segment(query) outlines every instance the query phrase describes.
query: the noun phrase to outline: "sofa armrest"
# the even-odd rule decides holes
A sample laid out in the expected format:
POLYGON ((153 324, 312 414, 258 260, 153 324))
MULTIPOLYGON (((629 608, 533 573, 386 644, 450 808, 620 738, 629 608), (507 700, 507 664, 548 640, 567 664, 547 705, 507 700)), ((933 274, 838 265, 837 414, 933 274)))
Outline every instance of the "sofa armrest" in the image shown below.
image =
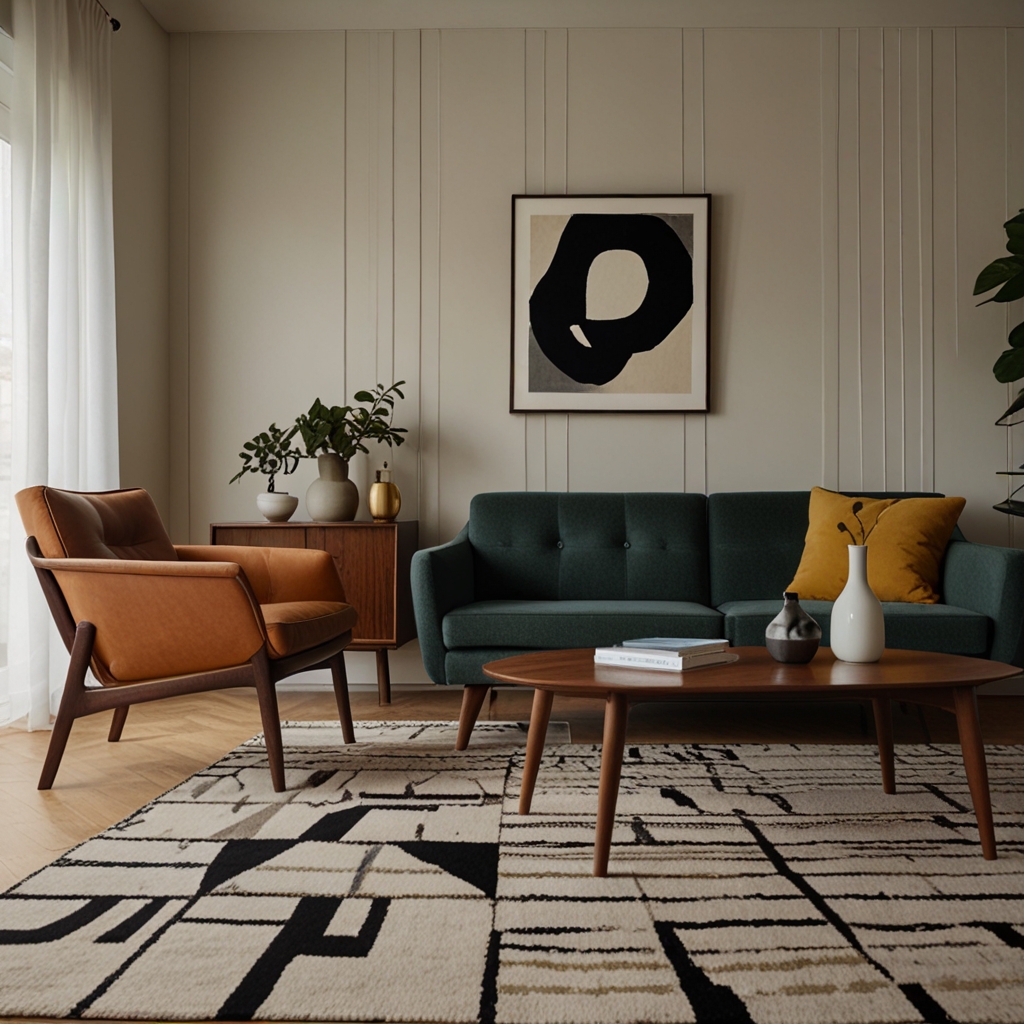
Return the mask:
POLYGON ((183 563, 233 562, 242 568, 260 604, 315 600, 347 603, 343 585, 332 555, 326 551, 313 549, 231 545, 176 545, 175 550, 183 563))
POLYGON ((109 559, 32 559, 34 566, 52 572, 75 622, 88 621, 97 627, 93 664, 102 683, 122 683, 211 671, 245 663, 264 645, 266 634, 261 612, 239 566, 231 562, 184 563, 177 561, 109 559))
POLYGON ((943 599, 948 604, 965 608, 988 616, 995 623, 989 657, 993 660, 1024 666, 1024 551, 1015 549, 953 540, 948 547, 945 559, 943 586, 943 599))
POLYGON ((444 545, 417 551, 413 557, 411 567, 411 580, 416 623, 423 663, 430 678, 436 683, 446 683, 445 668, 446 650, 442 635, 442 621, 445 615, 454 608, 471 603, 474 599, 474 579, 472 549, 468 536, 468 524, 452 541, 444 545))

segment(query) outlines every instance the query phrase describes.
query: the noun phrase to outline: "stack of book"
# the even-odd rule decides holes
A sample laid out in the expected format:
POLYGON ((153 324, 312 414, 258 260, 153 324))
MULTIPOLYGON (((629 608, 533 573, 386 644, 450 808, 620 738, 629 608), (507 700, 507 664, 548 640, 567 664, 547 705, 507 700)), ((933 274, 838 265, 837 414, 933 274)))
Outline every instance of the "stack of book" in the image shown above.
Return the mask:
POLYGON ((723 639, 677 638, 652 637, 625 641, 622 645, 595 649, 594 663, 602 665, 670 671, 683 671, 700 667, 730 663, 738 660, 738 654, 729 650, 729 642, 723 639))

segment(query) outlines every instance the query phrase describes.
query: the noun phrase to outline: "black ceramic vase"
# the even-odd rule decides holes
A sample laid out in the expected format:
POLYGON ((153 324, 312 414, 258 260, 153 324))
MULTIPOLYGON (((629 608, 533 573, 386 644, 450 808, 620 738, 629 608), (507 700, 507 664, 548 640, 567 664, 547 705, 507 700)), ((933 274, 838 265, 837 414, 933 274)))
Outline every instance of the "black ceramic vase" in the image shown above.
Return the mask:
POLYGON ((787 591, 784 595, 785 602, 783 608, 766 629, 766 645, 769 652, 776 661, 783 663, 807 663, 813 658, 819 646, 822 634, 819 624, 801 608, 798 599, 798 593, 787 591))

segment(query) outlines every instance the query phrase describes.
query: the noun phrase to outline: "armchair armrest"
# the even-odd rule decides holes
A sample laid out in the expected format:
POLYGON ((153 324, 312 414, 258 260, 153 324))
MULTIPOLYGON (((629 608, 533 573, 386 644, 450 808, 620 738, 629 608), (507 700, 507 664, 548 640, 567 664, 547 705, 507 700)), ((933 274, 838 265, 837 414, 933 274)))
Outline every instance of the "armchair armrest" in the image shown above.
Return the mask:
POLYGON ((53 573, 75 621, 95 624, 94 668, 104 684, 124 683, 211 671, 246 663, 263 645, 267 636, 259 607, 240 567, 232 562, 193 563, 156 560, 33 558, 33 565, 53 573))
POLYGON ((1024 666, 1024 551, 1015 549, 954 540, 947 548, 943 582, 943 599, 947 603, 984 614, 995 622, 989 657, 994 660, 1024 666))
POLYGON ((468 524, 452 541, 444 545, 418 551, 414 554, 411 565, 411 578, 415 617, 422 658, 428 674, 433 681, 442 684, 446 682, 445 667, 446 648, 442 636, 442 619, 453 608, 470 603, 474 600, 474 581, 472 548, 468 538, 468 524))
POLYGON ((260 604, 317 600, 347 603, 343 585, 336 565, 330 553, 322 550, 231 545, 175 545, 175 551, 185 564, 227 562, 237 563, 242 569, 260 604))

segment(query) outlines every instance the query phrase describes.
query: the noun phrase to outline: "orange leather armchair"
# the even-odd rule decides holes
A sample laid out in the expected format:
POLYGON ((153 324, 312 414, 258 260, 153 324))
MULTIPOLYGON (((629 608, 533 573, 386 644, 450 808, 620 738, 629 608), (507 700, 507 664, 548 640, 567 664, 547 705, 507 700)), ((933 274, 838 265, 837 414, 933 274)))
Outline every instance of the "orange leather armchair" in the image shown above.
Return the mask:
POLYGON ((26 546, 62 638, 72 657, 38 788, 51 788, 75 718, 111 709, 115 712, 108 739, 118 741, 131 704, 174 695, 238 686, 254 686, 258 696, 274 790, 285 790, 282 743, 275 687, 276 681, 309 669, 330 667, 345 743, 354 741, 343 654, 358 615, 346 601, 340 577, 330 553, 313 550, 249 547, 172 545, 150 496, 142 488, 89 494, 34 486, 15 495, 28 538, 26 546), (85 687, 90 665, 101 687, 85 687))

